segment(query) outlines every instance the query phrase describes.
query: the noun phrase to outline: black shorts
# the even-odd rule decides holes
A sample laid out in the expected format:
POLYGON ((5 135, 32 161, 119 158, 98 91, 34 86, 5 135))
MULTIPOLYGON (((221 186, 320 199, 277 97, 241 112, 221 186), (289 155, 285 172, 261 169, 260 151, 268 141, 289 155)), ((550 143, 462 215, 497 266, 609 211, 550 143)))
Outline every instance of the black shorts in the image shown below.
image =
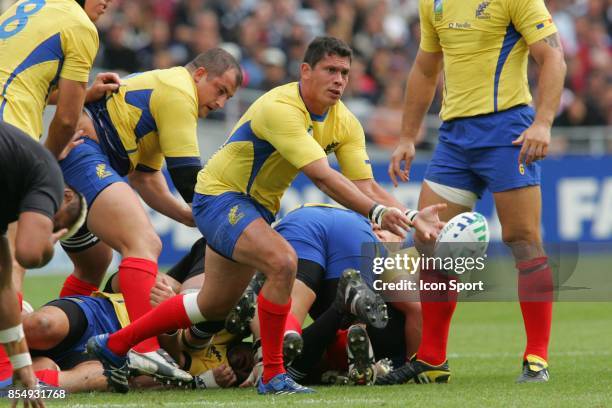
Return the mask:
POLYGON ((185 255, 182 259, 167 272, 167 275, 173 278, 180 283, 183 283, 187 280, 204 272, 205 255, 205 251, 207 243, 204 237, 202 237, 193 244, 189 253, 185 255))
POLYGON ((69 328, 67 336, 56 346, 47 350, 42 350, 30 349, 31 357, 47 357, 51 359, 63 370, 68 370, 83 362, 97 360, 86 353, 74 351, 66 353, 66 350, 72 350, 80 342, 88 327, 88 321, 86 315, 76 303, 67 299, 57 299, 46 304, 45 306, 53 306, 59 308, 66 314, 69 324, 69 328))

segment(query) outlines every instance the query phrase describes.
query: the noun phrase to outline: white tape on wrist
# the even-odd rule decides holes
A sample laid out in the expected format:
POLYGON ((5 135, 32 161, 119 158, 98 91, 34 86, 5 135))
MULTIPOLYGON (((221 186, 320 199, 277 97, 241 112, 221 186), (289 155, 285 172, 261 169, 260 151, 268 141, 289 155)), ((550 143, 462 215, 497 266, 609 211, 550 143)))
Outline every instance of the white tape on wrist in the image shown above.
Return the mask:
POLYGON ((370 211, 369 215, 370 221, 371 221, 376 224, 381 225, 383 215, 384 215, 387 210, 386 206, 380 204, 376 204, 370 211))
POLYGON ((8 329, 0 330, 0 343, 4 344, 9 343, 16 342, 21 340, 25 337, 22 324, 8 329))
POLYGON ((214 377, 213 370, 209 370, 200 375, 200 376, 206 388, 218 388, 220 387, 217 383, 214 377))
POLYGON ((406 215, 409 220, 411 224, 413 224, 419 212, 418 210, 411 210, 406 212, 406 215))
POLYGON ((18 354, 10 356, 9 355, 9 359, 12 365, 15 370, 28 366, 32 365, 32 362, 31 357, 29 353, 20 353, 22 354, 18 354))

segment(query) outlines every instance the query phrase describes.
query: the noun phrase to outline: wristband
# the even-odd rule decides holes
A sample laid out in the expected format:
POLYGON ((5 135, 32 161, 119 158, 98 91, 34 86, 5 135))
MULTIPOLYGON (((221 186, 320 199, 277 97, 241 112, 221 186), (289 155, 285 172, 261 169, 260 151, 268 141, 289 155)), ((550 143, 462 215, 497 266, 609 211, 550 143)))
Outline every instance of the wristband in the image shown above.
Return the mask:
POLYGON ((18 325, 8 329, 0 330, 0 343, 3 344, 15 342, 22 340, 25 337, 22 324, 18 325))
POLYGON ((212 369, 205 372, 199 376, 205 388, 219 388, 219 386, 216 381, 214 377, 213 371, 212 369))
POLYGON ((26 353, 17 354, 15 355, 9 356, 9 359, 12 365, 14 370, 15 370, 28 366, 32 365, 32 362, 30 354, 26 352, 26 353))
POLYGON ((405 213, 406 216, 411 224, 414 224, 414 220, 415 220, 419 212, 420 211, 414 210, 407 210, 405 213))
POLYGON ((375 203, 375 204, 370 210, 368 214, 369 220, 376 224, 381 225, 383 215, 385 214, 388 209, 386 206, 379 204, 375 203))

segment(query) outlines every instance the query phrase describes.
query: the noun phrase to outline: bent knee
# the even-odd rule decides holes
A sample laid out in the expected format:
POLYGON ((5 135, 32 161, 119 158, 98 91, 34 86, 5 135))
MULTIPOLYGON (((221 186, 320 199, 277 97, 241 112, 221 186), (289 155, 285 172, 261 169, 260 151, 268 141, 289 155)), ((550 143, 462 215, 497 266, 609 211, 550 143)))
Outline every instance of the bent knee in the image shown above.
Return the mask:
POLYGON ((268 279, 273 279, 294 280, 297 272, 297 256, 292 247, 291 249, 277 252, 270 256, 267 261, 268 271, 265 271, 268 279))
POLYGON ((35 348, 41 348, 46 339, 52 339, 54 336, 54 325, 51 319, 43 313, 39 312, 34 312, 24 317, 23 322, 23 327, 25 335, 30 347, 35 348))

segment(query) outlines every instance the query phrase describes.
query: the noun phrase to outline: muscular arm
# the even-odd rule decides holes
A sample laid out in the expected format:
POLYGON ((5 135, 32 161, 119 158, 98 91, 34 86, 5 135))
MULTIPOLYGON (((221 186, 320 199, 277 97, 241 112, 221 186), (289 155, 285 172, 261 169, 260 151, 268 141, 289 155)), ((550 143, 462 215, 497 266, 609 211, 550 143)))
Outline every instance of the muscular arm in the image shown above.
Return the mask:
POLYGON ((70 141, 75 132, 76 127, 82 111, 86 93, 86 83, 60 78, 59 82, 57 98, 57 106, 55 114, 49 128, 49 133, 45 145, 55 157, 58 157, 70 141))
POLYGON ((419 49, 413 65, 409 73, 406 86, 403 111, 401 133, 401 142, 408 142, 413 143, 417 135, 424 117, 428 109, 432 102, 434 96, 439 74, 443 66, 443 59, 442 52, 430 53, 419 49))
POLYGON ((306 176, 322 191, 334 200, 342 205, 355 211, 367 217, 370 210, 375 203, 374 200, 362 193, 359 188, 343 175, 329 166, 327 158, 321 158, 305 166, 301 169, 306 176))
POLYGON ((551 126, 558 108, 563 87, 564 79, 566 72, 566 66, 560 40, 558 33, 554 33, 547 37, 530 45, 529 50, 531 55, 539 66, 538 86, 538 90, 536 106, 536 116, 534 122, 551 126))
POLYGON ((130 184, 140 195, 147 204, 155 210, 177 221, 189 226, 194 226, 193 219, 189 206, 175 198, 170 191, 163 175, 160 171, 145 172, 136 170, 128 176, 130 184))
POLYGON ((39 268, 45 265, 51 260, 54 251, 53 246, 57 240, 52 233, 53 226, 51 219, 44 215, 36 212, 27 211, 20 214, 18 222, 17 233, 15 243, 15 257, 21 266, 27 269, 39 268))
POLYGON ((401 203, 392 195, 384 189, 373 179, 365 179, 363 180, 353 180, 353 182, 361 192, 367 196, 371 199, 381 204, 398 208, 402 210, 406 210, 406 207, 401 203))

